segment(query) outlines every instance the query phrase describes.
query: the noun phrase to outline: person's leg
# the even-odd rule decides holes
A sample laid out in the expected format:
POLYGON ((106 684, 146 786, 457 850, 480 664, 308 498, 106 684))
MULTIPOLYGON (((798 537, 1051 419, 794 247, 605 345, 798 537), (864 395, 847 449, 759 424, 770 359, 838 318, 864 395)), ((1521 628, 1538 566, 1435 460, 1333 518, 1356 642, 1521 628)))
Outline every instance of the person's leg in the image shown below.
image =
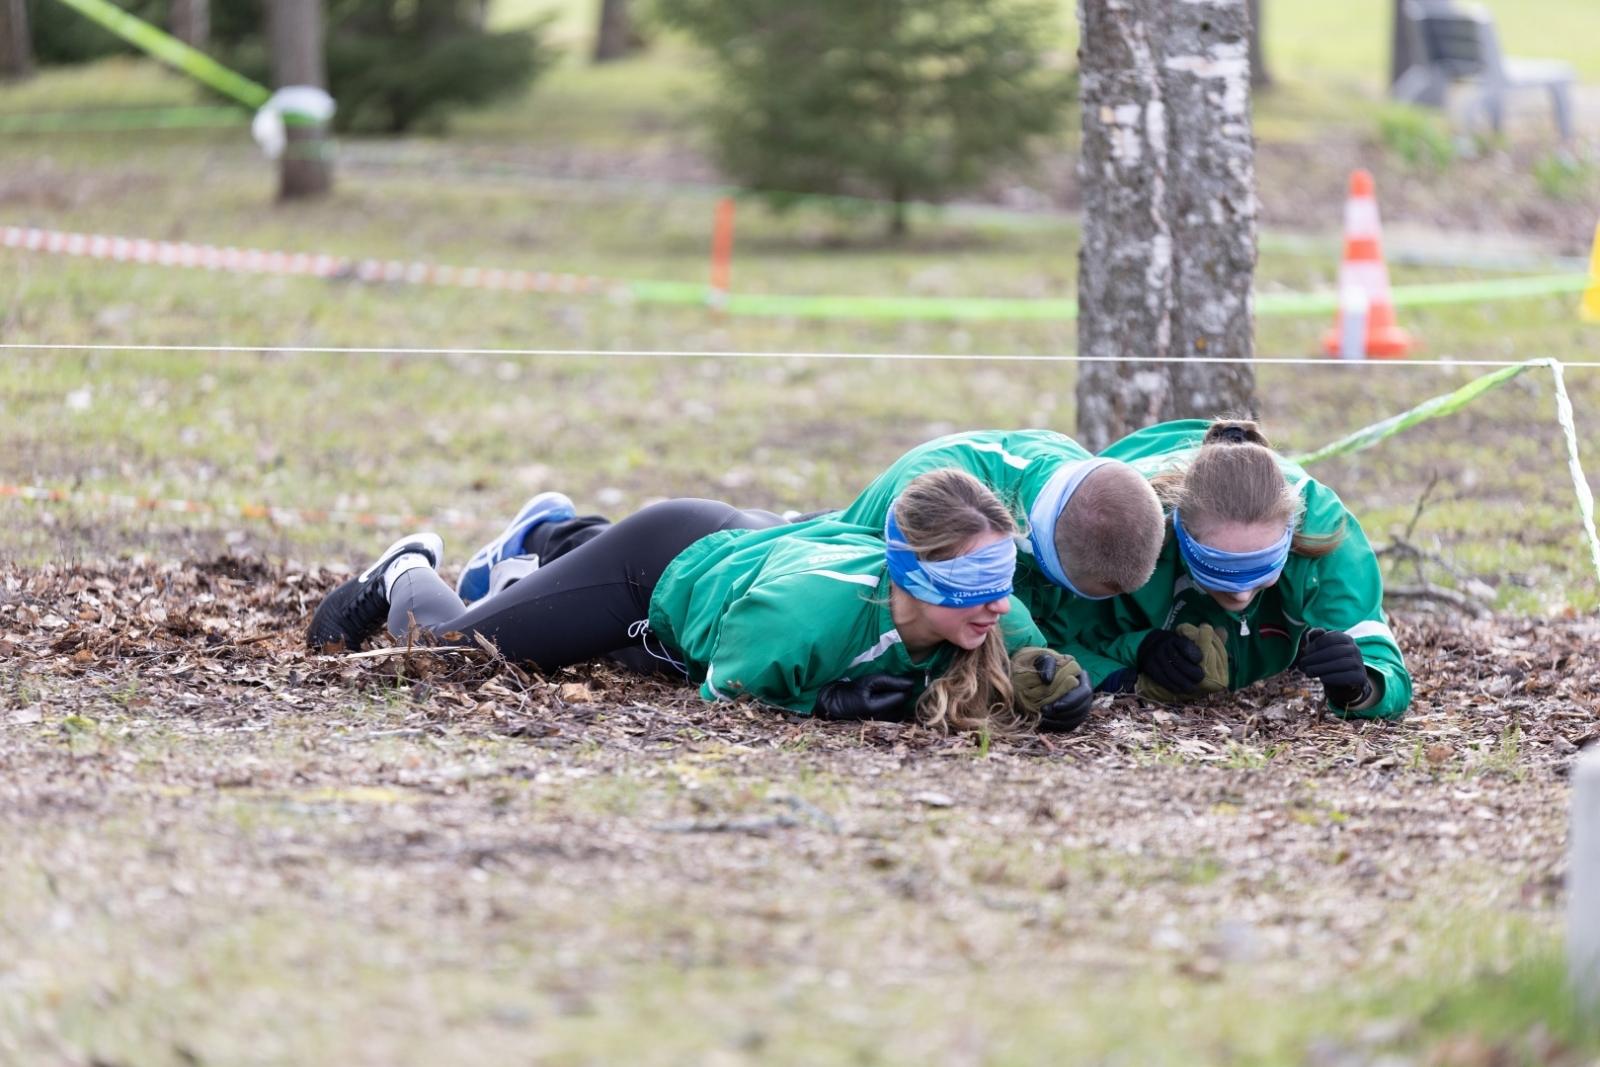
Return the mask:
MULTIPOLYGON (((528 532, 524 539, 524 553, 538 556, 542 567, 596 538, 614 523, 600 515, 588 515, 568 520, 542 523, 528 532)), ((738 528, 761 529, 786 523, 782 516, 760 509, 744 509, 745 523, 738 528)))
MULTIPOLYGON (((428 630, 436 636, 460 631, 463 643, 472 643, 475 633, 493 641, 510 660, 532 662, 547 670, 591 659, 639 643, 644 635, 638 624, 648 618, 650 596, 666 567, 687 547, 706 535, 726 529, 763 528, 771 523, 713 500, 681 499, 655 505, 630 516, 504 590, 449 618, 437 618, 433 610, 443 602, 423 584, 415 594, 407 586, 408 612, 429 614, 428 630)), ((391 614, 403 634, 409 619, 391 614)))
POLYGON ((389 594, 387 629, 393 637, 404 640, 413 630, 439 634, 449 632, 449 622, 462 614, 465 609, 463 599, 432 569, 417 568, 402 573, 395 579, 389 594))
POLYGON ((455 590, 465 601, 476 601, 489 595, 493 567, 504 560, 520 556, 526 551, 523 546, 527 533, 545 522, 569 520, 575 517, 575 508, 570 498, 558 492, 544 492, 529 499, 501 534, 474 553, 462 570, 455 590))
POLYGON ((538 555, 541 566, 545 566, 594 539, 613 525, 610 520, 598 515, 588 515, 561 521, 547 522, 537 525, 525 535, 523 543, 523 554, 538 555))
POLYGON ((753 529, 763 529, 787 524, 788 520, 784 519, 781 515, 762 509, 744 509, 741 513, 745 518, 747 525, 740 528, 753 529))

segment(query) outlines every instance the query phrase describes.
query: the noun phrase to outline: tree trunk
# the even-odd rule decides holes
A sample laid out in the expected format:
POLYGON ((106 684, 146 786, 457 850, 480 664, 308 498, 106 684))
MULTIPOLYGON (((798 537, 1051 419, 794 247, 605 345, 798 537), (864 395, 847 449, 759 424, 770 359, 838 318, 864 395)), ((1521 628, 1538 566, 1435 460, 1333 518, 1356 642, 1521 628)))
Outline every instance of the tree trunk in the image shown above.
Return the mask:
POLYGON ((1254 410, 1253 364, 1120 362, 1134 356, 1185 360, 1192 357, 1253 358, 1252 301, 1256 210, 1250 106, 1248 0, 1079 0, 1081 95, 1084 133, 1079 167, 1084 201, 1079 280, 1079 352, 1084 358, 1120 360, 1080 365, 1077 389, 1079 438, 1096 452, 1128 433, 1161 421, 1254 410))
POLYGON ((632 33, 627 0, 602 0, 594 58, 596 64, 624 58, 632 47, 632 33))
MULTIPOLYGON (((326 88, 327 81, 323 35, 325 18, 323 0, 269 0, 269 16, 272 46, 272 66, 275 87, 304 85, 326 88)), ((307 127, 291 125, 287 128, 288 142, 280 163, 279 200, 289 200, 325 193, 331 188, 332 170, 331 146, 326 126, 307 127)))
POLYGON ((1250 82, 1253 87, 1262 88, 1270 86, 1273 80, 1264 55, 1263 26, 1263 0, 1249 0, 1250 38, 1250 82))
POLYGON ((210 21, 209 0, 172 0, 170 12, 170 26, 173 36, 194 48, 203 50, 209 45, 210 21))
POLYGON ((30 77, 34 70, 28 14, 26 0, 0 0, 0 80, 20 80, 30 77))
POLYGON ((1391 37, 1391 57, 1389 83, 1391 87, 1413 64, 1411 35, 1402 11, 1405 0, 1393 0, 1393 7, 1391 37))

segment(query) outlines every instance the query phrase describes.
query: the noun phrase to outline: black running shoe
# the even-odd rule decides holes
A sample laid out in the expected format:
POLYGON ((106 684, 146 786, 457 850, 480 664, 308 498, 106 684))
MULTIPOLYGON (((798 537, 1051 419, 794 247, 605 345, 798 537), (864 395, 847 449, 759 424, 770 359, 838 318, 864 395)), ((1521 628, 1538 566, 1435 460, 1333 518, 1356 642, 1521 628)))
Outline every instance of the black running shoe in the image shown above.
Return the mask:
POLYGON ((357 651, 386 625, 389 603, 384 587, 383 575, 389 564, 401 555, 415 552, 425 556, 436 570, 444 552, 442 541, 436 534, 424 533, 403 538, 392 545, 370 566, 357 577, 342 584, 327 595, 316 610, 307 632, 307 646, 314 652, 357 651))

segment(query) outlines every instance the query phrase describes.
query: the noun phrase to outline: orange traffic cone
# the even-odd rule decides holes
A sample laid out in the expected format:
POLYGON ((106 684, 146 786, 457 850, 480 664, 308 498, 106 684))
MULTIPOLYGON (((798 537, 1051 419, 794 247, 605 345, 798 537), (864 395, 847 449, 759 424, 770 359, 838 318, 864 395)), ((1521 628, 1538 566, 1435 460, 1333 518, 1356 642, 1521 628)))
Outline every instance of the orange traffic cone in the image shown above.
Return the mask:
POLYGON ((1339 273, 1340 306, 1334 329, 1324 336, 1324 348, 1329 354, 1349 358, 1392 358, 1407 355, 1414 345, 1410 334, 1397 325, 1391 293, 1389 276, 1381 245, 1381 226, 1373 176, 1366 169, 1356 169, 1351 176, 1345 214, 1345 250, 1339 273))

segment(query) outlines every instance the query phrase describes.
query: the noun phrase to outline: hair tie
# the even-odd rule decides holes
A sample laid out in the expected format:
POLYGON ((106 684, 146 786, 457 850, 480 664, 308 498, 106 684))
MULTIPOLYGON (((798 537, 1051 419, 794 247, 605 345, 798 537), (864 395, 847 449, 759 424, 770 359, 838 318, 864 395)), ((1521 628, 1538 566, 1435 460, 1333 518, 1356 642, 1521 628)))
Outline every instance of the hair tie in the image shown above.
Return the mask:
POLYGON ((1249 432, 1243 427, 1235 425, 1226 425, 1218 429, 1217 433, 1218 439, 1229 443, 1242 444, 1250 443, 1249 432))

